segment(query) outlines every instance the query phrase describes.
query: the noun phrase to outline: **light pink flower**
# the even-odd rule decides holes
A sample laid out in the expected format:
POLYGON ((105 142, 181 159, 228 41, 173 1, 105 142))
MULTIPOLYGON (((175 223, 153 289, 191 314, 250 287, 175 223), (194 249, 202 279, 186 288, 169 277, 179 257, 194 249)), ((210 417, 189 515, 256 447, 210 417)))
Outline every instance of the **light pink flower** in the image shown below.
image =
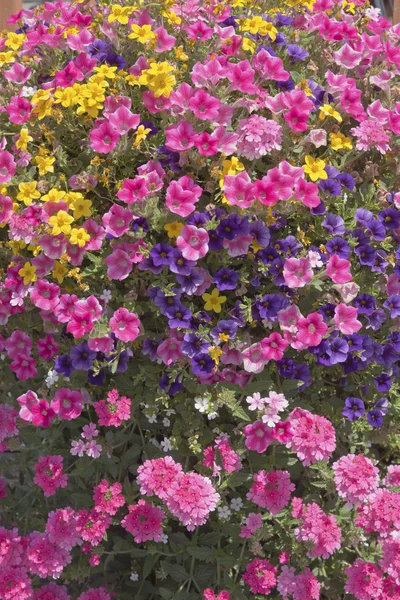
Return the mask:
POLYGON ((115 336, 125 342, 129 342, 133 341, 138 337, 140 330, 140 321, 138 317, 124 308, 120 308, 115 311, 113 316, 110 320, 110 327, 115 336))
POLYGON ((189 260, 198 260, 206 255, 208 251, 209 236, 206 230, 192 225, 185 225, 181 230, 177 240, 177 247, 182 253, 183 257, 189 260))

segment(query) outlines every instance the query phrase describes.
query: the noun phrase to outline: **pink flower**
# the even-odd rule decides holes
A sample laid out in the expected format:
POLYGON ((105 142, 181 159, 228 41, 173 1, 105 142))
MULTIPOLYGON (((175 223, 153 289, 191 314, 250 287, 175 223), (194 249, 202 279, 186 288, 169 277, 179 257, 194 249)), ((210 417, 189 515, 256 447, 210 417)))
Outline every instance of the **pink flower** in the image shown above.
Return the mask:
POLYGON ((62 473, 63 465, 63 457, 58 455, 56 456, 40 456, 38 462, 35 466, 36 473, 34 477, 34 482, 44 490, 44 495, 47 497, 54 495, 57 488, 63 488, 67 486, 67 476, 62 473))
POLYGON ((309 114, 301 109, 296 107, 292 107, 289 111, 284 114, 283 116, 286 122, 291 129, 296 132, 303 132, 307 130, 308 126, 308 120, 309 114))
POLYGON ((93 150, 99 153, 105 154, 110 152, 115 149, 116 146, 120 139, 120 135, 118 131, 115 130, 111 124, 107 121, 98 126, 94 127, 90 133, 90 145, 93 150))
POLYGON ((299 517, 300 523, 299 527, 295 532, 297 541, 308 542, 311 546, 311 551, 306 555, 310 557, 321 557, 326 560, 335 550, 339 549, 341 544, 341 531, 334 516, 325 514, 320 507, 315 503, 311 503, 307 505, 303 505, 303 512, 299 517))
POLYGON ((251 450, 259 453, 263 453, 273 442, 272 432, 273 430, 261 421, 256 421, 252 424, 247 425, 244 429, 244 434, 246 438, 245 443, 246 447, 251 450))
POLYGON ((310 282, 313 276, 313 272, 309 261, 305 258, 289 258, 285 260, 283 271, 283 275, 286 285, 291 289, 304 287, 308 283, 310 282))
POLYGON ((321 342, 323 337, 328 330, 327 326, 324 322, 322 316, 318 313, 311 313, 306 317, 299 318, 297 323, 298 331, 296 339, 306 346, 318 346, 321 342))
POLYGON ((140 114, 133 114, 126 106, 120 106, 115 112, 111 113, 108 117, 108 121, 118 134, 123 135, 127 134, 131 129, 136 129, 140 122, 140 114))
POLYGON ((329 259, 327 265, 327 274, 335 283, 340 284, 346 283, 352 280, 352 275, 350 271, 350 262, 346 259, 341 258, 336 254, 332 254, 329 259))
POLYGON ((268 178, 268 176, 264 176, 261 180, 256 180, 253 185, 253 193, 256 199, 260 201, 264 205, 268 206, 272 206, 279 201, 279 197, 276 191, 276 187, 275 183, 268 178))
POLYGON ((166 197, 166 205, 170 211, 183 217, 186 217, 195 210, 195 205, 198 201, 202 193, 202 188, 199 186, 194 184, 194 182, 189 176, 184 176, 176 181, 172 181, 167 188, 166 197))
POLYGON ((31 407, 32 421, 33 425, 42 427, 46 428, 50 426, 55 416, 54 410, 46 400, 39 400, 39 402, 35 404, 31 407))
POLYGON ((306 206, 311 209, 317 207, 321 202, 320 198, 318 194, 318 185, 312 182, 308 182, 301 177, 296 183, 295 188, 295 198, 301 202, 306 206))
POLYGON ((129 231, 129 228, 133 217, 132 213, 128 210, 118 205, 113 204, 109 210, 109 211, 104 214, 102 218, 102 223, 107 233, 112 235, 117 238, 120 237, 129 231))
POLYGON ((237 206, 241 208, 249 208, 254 200, 253 185, 247 172, 243 171, 236 175, 226 175, 224 178, 224 184, 223 189, 225 196, 229 203, 229 204, 237 206))
POLYGON ((83 404, 82 394, 78 391, 70 390, 67 388, 60 388, 56 393, 54 398, 51 403, 52 408, 61 419, 70 420, 78 418, 82 412, 83 404))
POLYGON ((242 577, 243 581, 249 585, 250 589, 253 594, 261 594, 267 596, 276 585, 276 579, 277 567, 274 567, 267 559, 263 560, 255 557, 251 562, 246 565, 245 573, 242 577))
POLYGON ((318 461, 327 461, 336 448, 336 439, 335 430, 329 420, 324 417, 314 414, 306 410, 295 408, 289 416, 289 422, 291 426, 292 435, 286 446, 292 451, 296 452, 299 459, 306 466, 313 464, 318 461))
POLYGON ((4 71, 4 77, 9 81, 17 84, 22 85, 28 81, 32 74, 32 70, 29 66, 25 66, 17 62, 15 62, 9 70, 4 71))
POLYGON ((177 124, 168 126, 165 131, 166 140, 165 145, 171 150, 179 152, 182 152, 194 146, 197 135, 191 124, 186 121, 181 121, 177 124))
POLYGON ((210 446, 204 450, 204 455, 203 464, 208 467, 213 469, 213 475, 217 475, 221 468, 215 463, 215 452, 217 451, 221 461, 222 461, 222 467, 228 474, 241 469, 242 465, 239 455, 231 448, 228 437, 222 437, 216 441, 214 449, 210 446))
POLYGON ((111 594, 107 593, 104 588, 91 588, 86 592, 82 593, 77 599, 78 600, 112 600, 112 598, 111 594))
POLYGON ((30 297, 35 306, 41 309, 46 310, 54 310, 59 302, 59 298, 60 290, 59 286, 53 283, 49 283, 47 280, 38 279, 34 284, 34 285, 30 292, 30 297))
POLYGON ((289 504, 290 496, 291 492, 295 490, 295 485, 290 482, 290 476, 288 472, 279 470, 268 472, 261 470, 253 475, 253 483, 250 490, 247 494, 246 498, 258 506, 266 508, 274 515, 276 515, 289 504))
POLYGON ((370 562, 365 562, 358 557, 353 564, 345 568, 345 572, 347 576, 347 581, 345 587, 346 592, 352 594, 358 600, 368 600, 381 597, 383 581, 383 575, 379 568, 374 564, 370 562))
POLYGON ((118 280, 122 281, 128 277, 132 270, 132 263, 128 254, 124 250, 116 249, 104 259, 108 267, 107 274, 110 279, 118 280))
POLYGON ((254 78, 255 72, 247 59, 235 64, 229 62, 229 69, 226 73, 226 76, 231 83, 231 88, 242 92, 245 94, 256 94, 257 88, 254 84, 254 78))
POLYGON ((21 330, 15 329, 9 338, 4 341, 4 346, 7 351, 8 355, 10 359, 14 359, 22 354, 27 356, 31 354, 32 348, 32 341, 30 337, 21 330))
POLYGON ((130 342, 135 340, 138 336, 140 332, 140 321, 138 317, 124 308, 120 308, 115 311, 113 316, 110 320, 110 326, 111 330, 117 338, 125 342, 130 342))
POLYGON ((125 179, 123 183, 122 187, 117 193, 117 197, 124 202, 129 205, 137 203, 141 203, 142 199, 148 195, 149 191, 147 183, 146 178, 142 177, 137 177, 134 179, 125 179))
POLYGON ((391 487, 400 486, 400 465, 389 465, 387 469, 387 474, 385 478, 384 478, 382 482, 384 486, 391 487))
POLYGON ((31 410, 33 406, 39 403, 39 399, 37 395, 33 391, 29 390, 24 394, 17 397, 17 401, 21 407, 19 414, 20 418, 31 423, 32 419, 32 412, 31 410))
POLYGON ((195 141, 195 145, 201 155, 206 156, 211 156, 217 153, 220 147, 220 144, 224 142, 215 136, 213 136, 206 132, 202 132, 201 134, 197 135, 195 141))
POLYGON ((11 98, 10 102, 7 107, 7 111, 9 116, 9 120, 13 123, 20 125, 25 123, 29 120, 32 110, 32 104, 25 98, 21 96, 15 96, 11 98))
POLYGON ((18 413, 10 404, 4 404, 0 406, 0 443, 6 439, 11 438, 18 434, 18 430, 16 424, 18 413))
POLYGON ((262 157, 273 150, 280 150, 282 141, 282 127, 273 120, 269 120, 262 116, 254 114, 248 118, 240 120, 236 132, 239 136, 237 144, 237 149, 239 156, 243 156, 251 160, 262 157))
POLYGON ((379 481, 379 471, 366 456, 350 454, 342 457, 331 466, 335 473, 334 478, 337 491, 339 495, 347 502, 353 504, 366 500, 371 493, 375 492, 378 487, 379 481))
POLYGON ((90 543, 93 546, 97 546, 103 539, 108 527, 112 524, 112 520, 110 516, 104 513, 99 513, 95 508, 90 511, 84 510, 79 511, 77 515, 77 530, 80 534, 83 540, 90 543))
POLYGON ((162 527, 162 521, 166 514, 159 508, 152 505, 141 499, 136 505, 130 505, 128 509, 129 513, 121 522, 121 526, 134 536, 134 542, 139 543, 152 540, 157 542, 161 541, 163 532, 162 527))
POLYGON ((67 325, 67 331, 72 334, 75 339, 80 338, 84 336, 92 330, 94 326, 92 315, 89 311, 83 311, 81 312, 75 311, 72 315, 70 320, 67 325))
POLYGON ((361 322, 357 320, 358 309, 341 303, 335 307, 335 312, 334 321, 336 325, 340 332, 346 335, 350 335, 360 330, 362 326, 361 322))
POLYGON ((221 103, 219 99, 212 96, 205 91, 201 89, 199 89, 192 95, 189 101, 189 107, 196 117, 201 120, 212 120, 216 118, 218 114, 221 103))
POLYGON ((108 426, 114 426, 119 427, 123 421, 128 420, 130 417, 131 400, 127 397, 123 396, 120 398, 117 390, 113 390, 108 393, 106 400, 101 400, 93 404, 95 410, 99 418, 99 425, 108 426))
POLYGON ((2 225, 6 224, 9 220, 13 212, 13 203, 10 197, 0 194, 0 225, 2 225))
POLYGON ((33 600, 70 600, 70 597, 65 586, 61 585, 57 585, 54 581, 44 585, 35 591, 33 598, 33 600))
POLYGON ((147 460, 142 465, 138 467, 138 472, 137 481, 140 486, 140 493, 148 495, 157 495, 161 500, 166 500, 168 496, 168 492, 172 484, 180 475, 182 471, 181 465, 173 460, 171 456, 167 456, 162 458, 147 460))
POLYGON ((243 351, 242 352, 244 369, 248 372, 253 373, 260 373, 263 369, 265 365, 268 361, 265 357, 264 349, 261 343, 256 343, 251 346, 243 351))
POLYGON ((197 260, 204 257, 207 254, 209 247, 208 248, 209 236, 206 230, 202 228, 198 228, 193 225, 185 225, 181 230, 176 242, 178 248, 182 253, 183 257, 189 260, 197 260))
POLYGON ((0 570, 0 592, 5 600, 31 600, 33 592, 31 581, 25 568, 19 567, 10 567, 12 566, 0 570))
POLYGON ((16 171, 16 164, 12 155, 7 151, 0 151, 0 183, 7 183, 11 180, 14 175, 16 171))
POLYGON ((355 525, 362 528, 367 533, 378 533, 380 538, 385 538, 399 530, 400 522, 400 493, 393 492, 389 490, 379 488, 366 500, 364 504, 357 506, 357 515, 355 521, 355 525))
POLYGON ((39 356, 46 361, 50 361, 57 353, 59 347, 52 336, 49 335, 44 338, 37 341, 37 345, 39 356))
POLYGON ((64 549, 69 551, 81 542, 81 538, 77 530, 77 524, 74 510, 69 507, 63 509, 59 509, 54 512, 49 512, 45 530, 48 535, 50 542, 64 549))
POLYGON ((166 503, 168 508, 181 522, 190 531, 194 531, 196 527, 205 524, 210 513, 215 510, 218 501, 220 497, 213 487, 209 478, 203 476, 193 472, 181 474, 172 482, 168 491, 166 503))
POLYGON ((96 506, 96 510, 102 513, 106 513, 112 516, 118 512, 119 508, 125 505, 125 500, 122 491, 122 485, 117 482, 111 485, 106 480, 102 480, 94 489, 93 500, 96 506))
POLYGON ((280 360, 283 358, 284 352, 288 345, 288 342, 285 341, 279 333, 275 332, 269 336, 261 340, 261 344, 264 352, 264 360, 280 360))
POLYGON ((36 365, 36 361, 31 357, 21 354, 16 357, 10 365, 11 370, 16 374, 17 378, 24 381, 32 377, 35 377, 37 373, 36 365))

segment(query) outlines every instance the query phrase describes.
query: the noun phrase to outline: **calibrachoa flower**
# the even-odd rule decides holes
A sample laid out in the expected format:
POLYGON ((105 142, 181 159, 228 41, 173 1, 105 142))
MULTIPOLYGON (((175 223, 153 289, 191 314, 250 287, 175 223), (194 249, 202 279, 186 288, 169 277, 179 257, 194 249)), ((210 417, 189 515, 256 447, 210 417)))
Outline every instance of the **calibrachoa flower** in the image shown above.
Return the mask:
POLYGON ((132 505, 128 506, 129 514, 121 521, 121 525, 130 533, 134 536, 134 541, 137 543, 145 542, 151 540, 158 542, 162 537, 162 521, 165 516, 164 512, 160 509, 143 500, 139 500, 136 505, 132 505))

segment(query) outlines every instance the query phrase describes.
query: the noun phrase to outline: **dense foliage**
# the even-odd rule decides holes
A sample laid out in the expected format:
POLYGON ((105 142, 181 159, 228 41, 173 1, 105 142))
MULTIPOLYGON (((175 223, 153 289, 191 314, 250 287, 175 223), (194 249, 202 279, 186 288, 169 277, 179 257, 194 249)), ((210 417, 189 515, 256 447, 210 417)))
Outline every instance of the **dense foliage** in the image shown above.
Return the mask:
POLYGON ((400 384, 400 211, 399 170, 400 98, 398 86, 400 26, 393 27, 363 0, 283 0, 277 3, 247 0, 195 0, 154 2, 56 1, 11 17, 16 32, 3 32, 0 42, 0 286, 1 360, 0 600, 215 600, 265 598, 290 600, 387 600, 400 598, 400 384))

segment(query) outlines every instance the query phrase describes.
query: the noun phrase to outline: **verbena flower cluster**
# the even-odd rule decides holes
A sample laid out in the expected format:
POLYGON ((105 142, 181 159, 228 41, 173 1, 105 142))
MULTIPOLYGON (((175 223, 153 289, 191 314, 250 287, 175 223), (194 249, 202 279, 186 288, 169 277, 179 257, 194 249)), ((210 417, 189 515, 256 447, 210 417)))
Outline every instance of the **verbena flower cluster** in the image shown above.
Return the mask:
POLYGON ((400 145, 400 25, 393 26, 364 0, 162 0, 155 2, 120 0, 57 0, 14 15, 0 38, 0 404, 0 600, 242 600, 268 597, 274 600, 400 600, 400 145))

